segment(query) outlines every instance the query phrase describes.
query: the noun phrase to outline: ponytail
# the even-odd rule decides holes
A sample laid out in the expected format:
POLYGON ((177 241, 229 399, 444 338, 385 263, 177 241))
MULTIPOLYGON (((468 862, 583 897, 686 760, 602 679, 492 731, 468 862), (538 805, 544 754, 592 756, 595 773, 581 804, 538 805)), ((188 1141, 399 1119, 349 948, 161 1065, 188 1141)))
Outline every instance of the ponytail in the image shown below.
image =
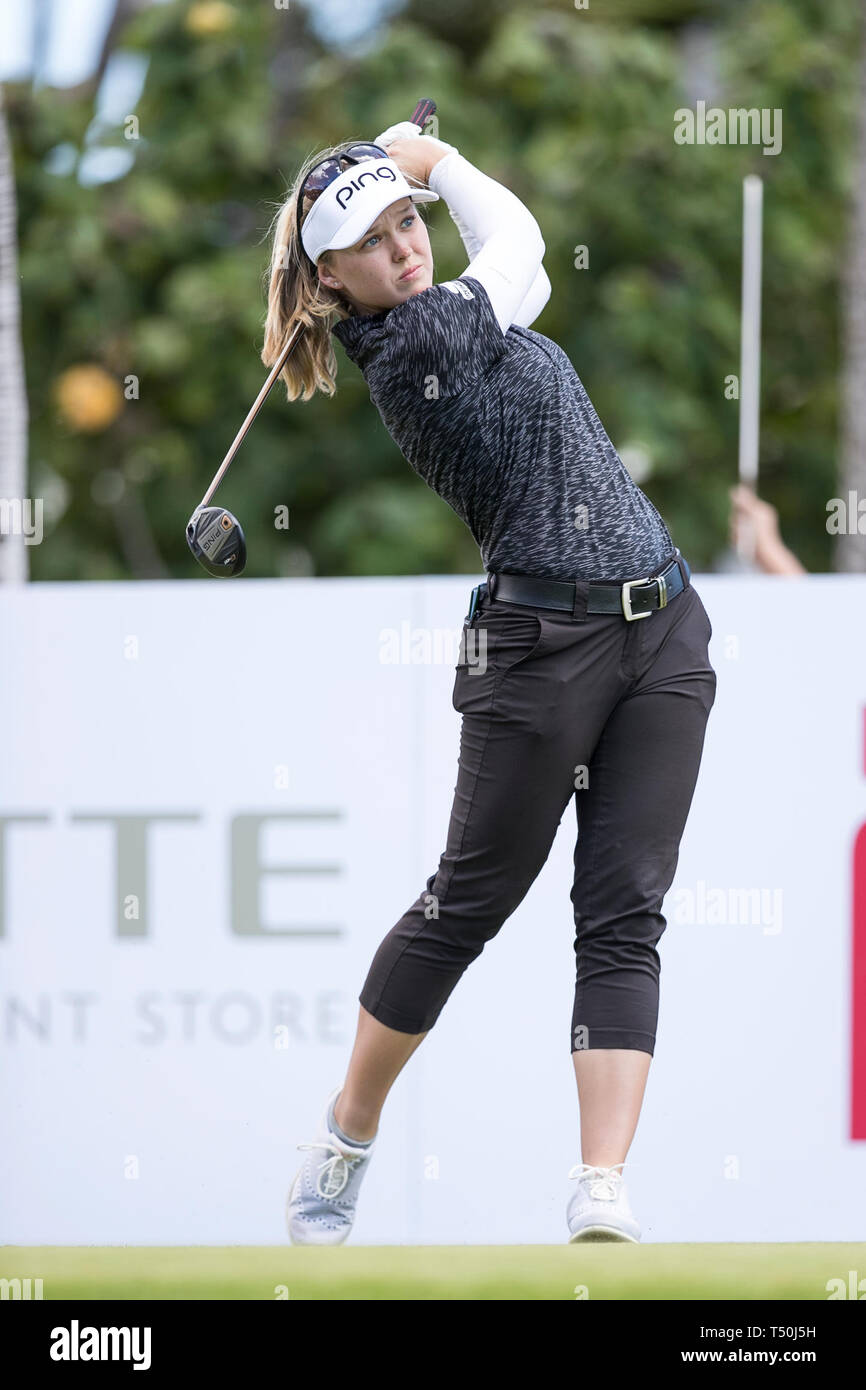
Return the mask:
MULTIPOLYGON (((330 397, 336 392, 336 360, 331 339, 332 320, 351 316, 352 308, 339 293, 323 285, 298 236, 297 229, 297 195, 308 171, 331 151, 326 150, 307 159, 301 168, 291 189, 275 214, 269 230, 273 238, 270 264, 267 276, 267 309, 261 360, 267 368, 273 366, 297 323, 305 325, 280 374, 285 384, 288 401, 309 400, 318 389, 330 397)), ((304 215, 312 204, 310 199, 304 215)))

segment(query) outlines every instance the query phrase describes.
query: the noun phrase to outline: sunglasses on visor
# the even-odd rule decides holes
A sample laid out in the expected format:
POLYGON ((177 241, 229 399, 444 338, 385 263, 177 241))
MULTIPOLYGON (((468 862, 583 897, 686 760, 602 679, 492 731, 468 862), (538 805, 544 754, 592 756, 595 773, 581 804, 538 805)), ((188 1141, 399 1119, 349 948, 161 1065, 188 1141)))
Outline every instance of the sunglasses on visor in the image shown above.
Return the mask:
POLYGON ((297 226, 298 242, 306 254, 301 237, 301 214, 305 196, 312 199, 316 198, 350 166, 371 160, 377 160, 390 157, 385 149, 373 143, 359 143, 350 146, 342 153, 327 157, 314 166, 308 173, 301 186, 297 202, 297 226))

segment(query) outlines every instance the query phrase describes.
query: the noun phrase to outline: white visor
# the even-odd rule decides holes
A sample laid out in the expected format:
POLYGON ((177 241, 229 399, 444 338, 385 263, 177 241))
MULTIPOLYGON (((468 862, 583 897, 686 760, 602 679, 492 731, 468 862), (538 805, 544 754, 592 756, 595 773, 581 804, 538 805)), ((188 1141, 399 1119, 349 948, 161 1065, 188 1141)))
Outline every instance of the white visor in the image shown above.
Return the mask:
POLYGON ((430 202, 439 200, 439 195, 428 189, 412 189, 396 163, 390 159, 370 159, 349 167, 318 196, 302 224, 301 235, 304 248, 314 264, 325 250, 344 249, 354 244, 389 205, 408 196, 415 202, 430 202))

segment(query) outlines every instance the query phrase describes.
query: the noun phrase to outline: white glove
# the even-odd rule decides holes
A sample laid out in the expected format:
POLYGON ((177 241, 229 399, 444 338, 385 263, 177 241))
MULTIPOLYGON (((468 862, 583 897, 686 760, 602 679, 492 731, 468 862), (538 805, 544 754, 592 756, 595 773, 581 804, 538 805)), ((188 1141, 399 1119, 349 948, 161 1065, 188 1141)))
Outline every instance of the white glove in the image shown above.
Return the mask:
MULTIPOLYGON (((421 136, 422 128, 410 121, 404 121, 389 127, 378 136, 374 142, 386 149, 394 141, 421 136)), ((439 148, 445 152, 449 152, 458 148, 434 137, 427 137, 439 148)))

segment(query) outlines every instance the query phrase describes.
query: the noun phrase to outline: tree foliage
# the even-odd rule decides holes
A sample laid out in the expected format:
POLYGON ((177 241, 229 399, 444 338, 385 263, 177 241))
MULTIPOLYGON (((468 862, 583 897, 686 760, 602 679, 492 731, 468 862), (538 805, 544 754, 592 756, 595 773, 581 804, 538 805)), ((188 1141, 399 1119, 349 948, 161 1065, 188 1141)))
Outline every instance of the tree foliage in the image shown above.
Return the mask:
MULTIPOLYGON (((267 374, 260 361, 269 222, 303 157, 341 138, 367 138, 408 115, 421 95, 437 99, 441 136, 524 199, 541 224, 553 294, 535 326, 567 351, 606 428, 695 568, 708 569, 727 540, 728 488, 737 478, 738 407, 724 385, 739 369, 742 178, 756 172, 765 180, 760 492, 778 506, 785 537, 812 571, 832 565, 825 504, 837 489, 839 306, 853 165, 859 8, 843 0, 758 0, 737 4, 634 0, 570 9, 559 3, 426 4, 416 0, 349 52, 328 48, 312 34, 303 9, 185 0, 144 9, 119 28, 117 51, 147 56, 147 76, 132 122, 98 123, 95 90, 6 85, 17 182, 24 344, 30 412, 30 493, 45 498, 45 542, 31 553, 32 578, 54 580, 168 576, 201 578, 184 540, 185 526, 267 374), (766 156, 759 145, 679 145, 674 140, 675 111, 702 99, 710 106, 781 109, 783 150, 766 156), (93 185, 78 177, 96 147, 114 147, 130 166, 119 178, 93 185), (710 72, 696 71, 691 44, 697 34, 712 58, 710 72)), ((241 518, 249 541, 248 575, 479 572, 478 549, 464 524, 408 467, 378 418, 360 374, 340 349, 337 396, 290 404, 274 389, 216 495, 241 518), (273 525, 278 507, 289 508, 289 529, 273 525)), ((427 212, 439 281, 461 273, 466 257, 444 204, 427 212)))

